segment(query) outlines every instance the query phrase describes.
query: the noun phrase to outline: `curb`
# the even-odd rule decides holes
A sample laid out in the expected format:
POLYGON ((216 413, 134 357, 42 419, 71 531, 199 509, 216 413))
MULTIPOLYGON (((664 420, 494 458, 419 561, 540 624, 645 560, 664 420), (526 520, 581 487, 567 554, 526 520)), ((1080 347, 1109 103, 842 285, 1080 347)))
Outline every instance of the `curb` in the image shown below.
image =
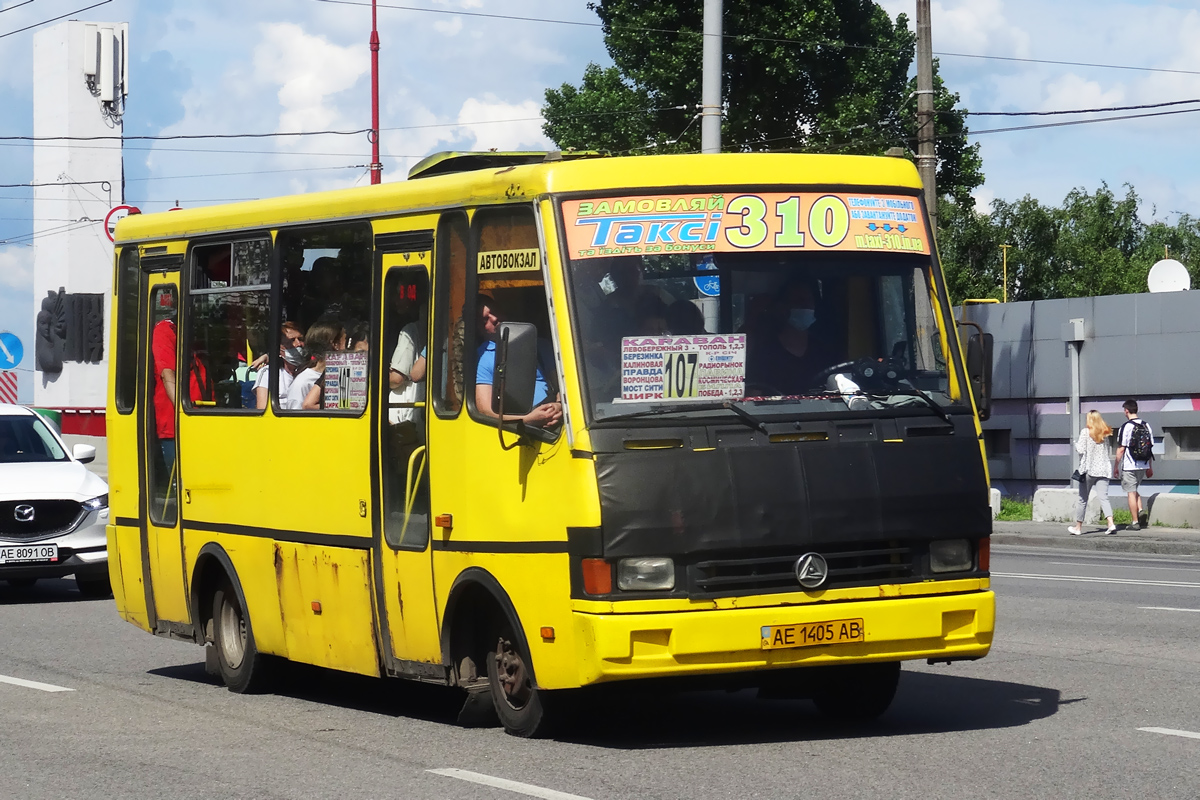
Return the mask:
POLYGON ((1102 532, 1073 536, 1064 531, 1062 536, 1027 533, 993 532, 991 537, 992 545, 1085 550, 1101 552, 1136 553, 1167 555, 1200 555, 1200 541, 1178 540, 1142 537, 1133 532, 1106 535, 1102 532))

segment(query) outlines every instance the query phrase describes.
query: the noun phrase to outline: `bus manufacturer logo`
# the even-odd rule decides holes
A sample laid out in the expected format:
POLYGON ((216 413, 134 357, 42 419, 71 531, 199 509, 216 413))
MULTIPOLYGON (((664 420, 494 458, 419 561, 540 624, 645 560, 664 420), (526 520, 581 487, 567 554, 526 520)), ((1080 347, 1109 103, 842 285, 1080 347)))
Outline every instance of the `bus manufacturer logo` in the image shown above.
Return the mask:
POLYGON ((798 559, 795 565, 795 572, 797 579, 801 586, 807 589, 815 589, 819 587, 825 582, 828 575, 828 566, 824 557, 819 554, 810 552, 803 555, 798 559))
POLYGON ((14 517, 17 522, 30 522, 34 521, 35 513, 35 508, 31 505, 23 504, 15 507, 14 512, 14 517))

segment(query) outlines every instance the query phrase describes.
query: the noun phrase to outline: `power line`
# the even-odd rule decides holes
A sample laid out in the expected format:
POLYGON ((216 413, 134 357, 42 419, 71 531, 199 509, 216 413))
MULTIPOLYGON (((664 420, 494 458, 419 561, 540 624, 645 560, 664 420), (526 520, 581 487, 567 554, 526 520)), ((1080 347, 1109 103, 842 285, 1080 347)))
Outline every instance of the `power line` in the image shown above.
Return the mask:
MULTIPOLYGON (((1186 109, 1139 114, 1126 115, 1114 117, 1107 117, 1020 126, 972 131, 967 132, 965 136, 974 136, 995 133, 1010 132, 1079 125, 1106 122, 1183 114, 1200 112, 1200 108, 1186 109)), ((943 135, 936 138, 956 138, 956 135, 943 135)))
MULTIPOLYGON (((208 134, 149 135, 53 136, 26 136, 20 135, 0 136, 0 142, 113 141, 161 141, 214 139, 218 140, 299 137, 330 135, 345 136, 369 133, 371 129, 351 130, 292 131, 288 132, 208 134)), ((479 125, 535 121, 544 121, 544 117, 540 115, 533 117, 515 118, 466 122, 461 121, 408 126, 382 127, 381 132, 420 130, 438 128, 455 128, 479 125)), ((670 110, 687 110, 691 106, 683 105, 597 112, 583 112, 563 115, 562 119, 651 113, 670 110)))
MULTIPOLYGON (((482 18, 532 22, 635 32, 703 35, 701 31, 618 25, 607 25, 603 23, 497 14, 385 4, 378 4, 379 8, 482 18)), ((1168 73, 1175 74, 1200 75, 1200 71, 1055 60, 935 51, 935 56, 981 59, 1040 64, 1168 73)), ((805 40, 777 37, 761 37, 727 33, 722 35, 723 39, 772 43, 810 45, 900 53, 907 52, 899 49, 853 44, 831 40, 805 40)), ((369 7, 371 3, 360 0, 315 0, 324 3, 369 7)))
MULTIPOLYGON (((961 112, 971 116, 1007 116, 1011 117, 1024 116, 1041 116, 1064 115, 1087 113, 1098 113, 1118 111, 1134 110, 1200 103, 1200 99, 1191 99, 1187 100, 1179 100, 1148 104, 1069 110, 1005 112, 975 112, 967 111, 961 112)), ((952 111, 942 112, 949 114, 960 112, 952 111)))
POLYGON ((34 2, 34 0, 23 0, 23 2, 19 2, 13 5, 0 9, 0 13, 6 12, 34 2))
POLYGON ((39 22, 14 30, 1 34, 0 39, 66 18, 112 2, 112 0, 100 0, 102 1, 89 6, 39 22))

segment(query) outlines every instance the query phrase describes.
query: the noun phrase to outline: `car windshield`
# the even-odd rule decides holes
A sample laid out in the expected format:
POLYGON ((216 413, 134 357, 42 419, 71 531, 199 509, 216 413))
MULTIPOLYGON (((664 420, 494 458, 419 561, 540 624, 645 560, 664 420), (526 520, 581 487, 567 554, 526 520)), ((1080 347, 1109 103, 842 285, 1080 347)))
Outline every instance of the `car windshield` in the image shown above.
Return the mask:
POLYGON ((38 417, 21 414, 0 416, 0 463, 19 463, 65 461, 68 457, 65 451, 56 438, 38 417))
POLYGON ((951 404, 944 352, 932 301, 930 256, 870 253, 692 253, 572 259, 570 271, 583 362, 593 418, 728 412, 726 402, 752 403, 782 413, 834 413, 913 405, 933 414, 951 404))

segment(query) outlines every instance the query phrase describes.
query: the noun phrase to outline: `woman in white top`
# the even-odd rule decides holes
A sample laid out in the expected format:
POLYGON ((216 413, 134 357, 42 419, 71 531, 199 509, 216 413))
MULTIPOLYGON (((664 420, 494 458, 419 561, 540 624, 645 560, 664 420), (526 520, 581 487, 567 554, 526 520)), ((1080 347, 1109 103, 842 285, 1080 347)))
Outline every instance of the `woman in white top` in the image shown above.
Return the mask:
POLYGON ((1074 447, 1081 457, 1079 468, 1084 477, 1079 483, 1079 496, 1076 502, 1075 515, 1076 523, 1067 529, 1073 536, 1082 534, 1082 525, 1085 515, 1087 500, 1092 490, 1096 488, 1108 525, 1106 533, 1111 534, 1116 532, 1109 496, 1109 479, 1112 474, 1112 460, 1108 439, 1113 432, 1096 409, 1087 413, 1086 427, 1081 430, 1074 447))
POLYGON ((326 353, 333 351, 341 351, 345 349, 346 335, 344 327, 336 321, 329 320, 314 322, 305 335, 305 350, 309 357, 309 366, 297 375, 288 390, 285 408, 291 410, 316 410, 320 409, 321 387, 320 382, 324 374, 326 353))

